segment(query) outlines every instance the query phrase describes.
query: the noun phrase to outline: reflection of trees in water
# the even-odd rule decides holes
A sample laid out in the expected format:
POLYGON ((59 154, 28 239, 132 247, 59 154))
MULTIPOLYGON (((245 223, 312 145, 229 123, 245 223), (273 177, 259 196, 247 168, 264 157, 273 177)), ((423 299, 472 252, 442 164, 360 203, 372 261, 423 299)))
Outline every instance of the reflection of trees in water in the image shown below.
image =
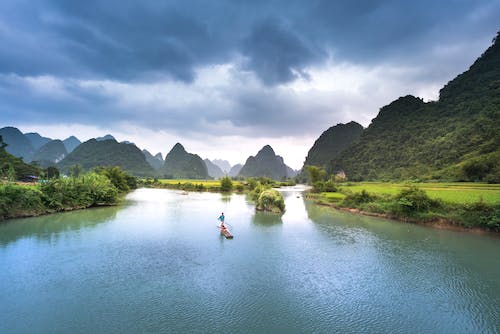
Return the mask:
POLYGON ((278 224, 282 224, 282 214, 271 213, 271 212, 256 211, 254 215, 252 217, 252 223, 258 225, 266 226, 270 226, 278 224))
POLYGON ((40 240, 49 241, 57 239, 61 232, 79 230, 83 228, 88 228, 115 218, 116 214, 120 207, 115 206, 111 207, 107 207, 93 208, 63 213, 58 213, 44 216, 28 218, 18 219, 0 224, 0 246, 6 245, 21 238, 30 237, 34 237, 40 240))
POLYGON ((230 193, 221 193, 221 201, 225 203, 229 203, 230 202, 232 198, 232 194, 230 193))

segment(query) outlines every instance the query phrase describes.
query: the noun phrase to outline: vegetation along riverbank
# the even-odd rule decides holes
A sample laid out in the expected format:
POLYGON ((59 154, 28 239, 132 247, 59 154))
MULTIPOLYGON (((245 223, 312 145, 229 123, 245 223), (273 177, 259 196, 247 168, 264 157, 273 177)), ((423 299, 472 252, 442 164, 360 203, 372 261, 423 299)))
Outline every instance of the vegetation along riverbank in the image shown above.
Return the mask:
POLYGON ((233 180, 227 176, 217 180, 166 179, 145 179, 141 180, 141 185, 148 187, 173 189, 188 191, 232 192, 232 191, 249 194, 249 199, 256 203, 256 209, 262 211, 268 211, 282 214, 285 210, 284 198, 278 191, 271 189, 286 186, 295 185, 295 181, 277 181, 264 177, 251 177, 244 180, 233 180))
POLYGON ((54 177, 30 184, 21 184, 5 180, 0 183, 0 220, 41 215, 63 211, 67 211, 99 206, 117 205, 125 193, 137 187, 137 182, 135 177, 117 167, 100 167, 86 173, 73 175, 69 177, 54 177))
POLYGON ((408 222, 421 223, 442 228, 455 228, 472 229, 477 228, 485 230, 500 232, 500 185, 496 184, 464 183, 394 183, 360 182, 358 183, 333 183, 328 185, 328 191, 323 191, 320 183, 316 185, 308 196, 317 203, 353 212, 390 218, 408 222))

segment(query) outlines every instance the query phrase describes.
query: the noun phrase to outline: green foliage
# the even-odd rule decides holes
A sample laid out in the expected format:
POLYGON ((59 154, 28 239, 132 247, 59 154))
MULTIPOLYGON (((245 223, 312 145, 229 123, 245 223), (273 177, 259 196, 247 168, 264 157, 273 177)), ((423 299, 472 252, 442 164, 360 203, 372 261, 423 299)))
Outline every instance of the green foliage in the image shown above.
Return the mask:
POLYGON ((141 176, 154 176, 156 171, 148 164, 142 151, 133 144, 119 143, 114 139, 99 141, 92 139, 81 144, 77 147, 60 162, 57 166, 64 172, 68 172, 73 165, 80 165, 85 172, 99 166, 118 166, 124 170, 134 175, 141 176))
POLYGON ((455 211, 455 219, 462 223, 464 225, 468 227, 473 227, 478 226, 486 228, 492 230, 496 231, 500 231, 500 204, 493 205, 489 205, 483 202, 484 201, 480 201, 475 203, 462 206, 458 206, 455 211))
POLYGON ((16 179, 16 173, 13 166, 10 164, 9 163, 9 167, 6 173, 7 179, 10 182, 14 182, 16 179))
POLYGON ((360 205, 361 204, 369 203, 374 201, 378 199, 379 197, 374 194, 371 194, 364 189, 360 192, 353 193, 346 195, 346 196, 343 201, 342 204, 346 206, 352 206, 356 207, 360 205))
POLYGON ((209 178, 206 163, 197 155, 186 152, 184 148, 181 144, 177 143, 167 155, 165 158, 165 162, 162 171, 165 178, 178 179, 205 179, 209 178))
POLYGON ((248 177, 264 177, 279 181, 286 180, 288 177, 289 171, 282 158, 276 155, 273 149, 268 144, 259 151, 255 157, 251 156, 249 157, 244 165, 239 172, 239 176, 248 177))
POLYGON ((44 170, 45 176, 49 179, 57 178, 60 176, 60 172, 59 171, 56 167, 52 166, 50 166, 44 170))
POLYGON ((220 187, 221 191, 225 192, 229 192, 232 191, 233 187, 233 185, 232 181, 229 177, 225 176, 220 181, 220 187))
POLYGON ((75 164, 70 167, 70 176, 75 178, 79 177, 83 170, 82 166, 79 164, 75 164))
POLYGON ((35 187, 29 187, 12 184, 0 184, 0 220, 15 217, 27 216, 40 214, 44 212, 44 206, 42 202, 43 194, 35 187))
POLYGON ((0 135, 0 177, 5 177, 14 180, 21 178, 28 175, 39 175, 40 169, 36 166, 26 164, 21 158, 18 158, 7 152, 5 149, 7 146, 3 141, 0 135), (12 171, 13 168, 14 174, 12 171))
POLYGON ((306 166, 306 169, 309 174, 309 178, 311 182, 313 185, 319 181, 323 181, 326 175, 326 171, 321 167, 315 166, 306 166))
POLYGON ((312 191, 317 193, 324 192, 334 192, 338 191, 338 188, 333 180, 330 180, 326 181, 316 181, 313 185, 312 191))
POLYGON ((339 207, 356 208, 365 211, 386 214, 392 217, 422 221, 445 220, 464 227, 478 227, 496 231, 500 231, 500 185, 469 183, 420 183, 412 185, 400 183, 384 183, 365 182, 361 183, 343 183, 339 189, 341 193, 330 192, 308 195, 322 204, 332 204, 339 207))
POLYGON ((63 178, 53 179, 40 185, 40 189, 43 194, 43 201, 46 207, 53 210, 61 210, 69 208, 84 208, 99 205, 107 205, 116 204, 118 192, 109 179, 105 176, 92 172, 76 177, 63 178))
MULTIPOLYGON (((359 138, 364 128, 359 124, 355 122, 351 122, 346 124, 341 123, 331 127, 322 133, 320 137, 315 141, 306 158, 302 172, 298 177, 302 180, 308 180, 307 170, 307 166, 317 166, 325 169, 329 167, 331 161, 338 157, 340 153, 346 149, 359 138)), ((309 179, 313 185, 317 180, 313 181, 309 179)))
POLYGON ((137 178, 123 170, 117 166, 113 167, 98 167, 94 169, 97 173, 106 176, 111 182, 115 188, 122 192, 125 192, 131 189, 137 189, 137 178))
POLYGON ((500 118, 500 42, 498 37, 495 42, 468 70, 451 81, 441 90, 439 101, 424 103, 421 99, 411 96, 402 97, 382 108, 377 116, 356 142, 334 159, 328 171, 344 170, 350 180, 480 180, 498 182, 499 176, 500 118))
POLYGON ((269 211, 279 213, 283 213, 285 210, 285 206, 284 199, 281 193, 276 190, 272 189, 266 189, 260 193, 259 197, 258 197, 256 209, 263 211, 269 211))
POLYGON ((466 160, 462 165, 462 169, 465 176, 465 181, 485 181, 491 183, 500 183, 500 152, 496 152, 492 154, 484 155, 466 160))
POLYGON ((440 201, 432 199, 427 195, 425 191, 414 186, 409 187, 409 188, 401 190, 401 192, 394 197, 394 208, 393 210, 397 213, 403 213, 410 216, 419 213, 427 212, 433 209, 437 209, 441 207, 440 201))

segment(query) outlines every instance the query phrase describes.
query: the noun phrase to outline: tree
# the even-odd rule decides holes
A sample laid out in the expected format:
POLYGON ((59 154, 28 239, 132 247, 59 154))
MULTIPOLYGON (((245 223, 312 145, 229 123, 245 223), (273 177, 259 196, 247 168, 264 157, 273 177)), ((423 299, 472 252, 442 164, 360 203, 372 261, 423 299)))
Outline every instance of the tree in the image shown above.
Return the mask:
POLYGON ((225 192, 229 192, 232 191, 233 187, 233 184, 231 179, 227 176, 226 176, 222 178, 221 177, 220 183, 221 191, 225 192))
POLYGON ((60 176, 60 172, 59 171, 56 167, 52 166, 49 166, 45 171, 46 176, 48 179, 57 178, 60 176))
POLYGON ((15 170, 12 164, 10 164, 8 169, 7 172, 7 178, 9 182, 14 182, 16 179, 17 178, 15 170))
POLYGON ((319 181, 322 181, 326 175, 326 171, 322 168, 317 166, 306 166, 306 168, 310 176, 310 180, 313 185, 319 181))
POLYGON ((77 177, 81 174, 82 170, 83 170, 81 165, 79 164, 74 164, 70 169, 70 175, 73 177, 77 177))

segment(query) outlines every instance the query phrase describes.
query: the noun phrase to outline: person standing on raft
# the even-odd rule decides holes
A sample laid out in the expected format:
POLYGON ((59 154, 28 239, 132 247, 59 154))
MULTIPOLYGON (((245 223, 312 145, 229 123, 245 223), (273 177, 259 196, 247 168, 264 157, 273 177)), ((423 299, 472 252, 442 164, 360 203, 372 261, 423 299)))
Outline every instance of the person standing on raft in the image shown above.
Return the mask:
POLYGON ((221 223, 220 227, 221 229, 225 229, 224 221, 225 219, 224 213, 222 212, 218 219, 218 221, 219 219, 221 223))

